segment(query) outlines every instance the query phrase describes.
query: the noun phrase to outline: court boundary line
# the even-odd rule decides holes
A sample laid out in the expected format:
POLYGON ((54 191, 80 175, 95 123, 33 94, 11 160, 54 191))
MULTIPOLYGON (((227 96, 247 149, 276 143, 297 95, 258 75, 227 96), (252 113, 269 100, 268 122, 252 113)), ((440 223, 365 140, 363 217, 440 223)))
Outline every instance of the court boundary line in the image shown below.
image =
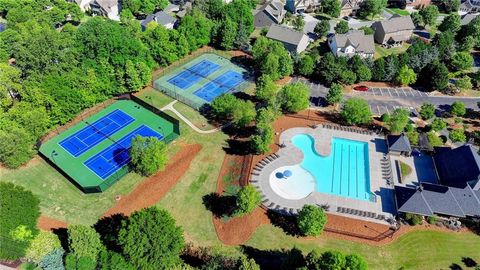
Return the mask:
MULTIPOLYGON (((94 123, 90 124, 85 120, 81 120, 78 124, 83 123, 87 125, 71 135, 65 138, 59 142, 57 144, 61 147, 67 152, 75 158, 79 157, 86 152, 103 141, 103 140, 108 139, 106 136, 101 134, 104 139, 91 145, 82 152, 81 152, 77 155, 73 155, 70 151, 61 145, 62 142, 67 140, 71 137, 73 136, 83 143, 84 145, 84 141, 79 139, 76 135, 78 133, 91 126, 106 117, 106 118, 111 119, 108 117, 118 111, 119 111, 129 116, 132 120, 125 125, 121 126, 118 130, 111 134, 112 135, 118 132, 124 128, 138 120, 122 110, 117 108, 106 115, 96 120, 94 123)), ((114 122, 118 125, 119 125, 116 121, 112 121, 114 122)), ((91 136, 91 135, 87 137, 87 138, 91 136)))

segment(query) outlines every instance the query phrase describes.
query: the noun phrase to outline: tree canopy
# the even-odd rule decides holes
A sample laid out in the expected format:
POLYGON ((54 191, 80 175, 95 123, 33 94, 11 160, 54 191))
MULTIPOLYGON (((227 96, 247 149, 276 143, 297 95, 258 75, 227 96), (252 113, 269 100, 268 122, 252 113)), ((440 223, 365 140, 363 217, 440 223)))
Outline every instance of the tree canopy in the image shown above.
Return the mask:
POLYGON ((356 98, 351 98, 344 102, 341 111, 341 115, 346 122, 351 125, 356 124, 366 124, 372 122, 372 114, 369 107, 368 103, 364 99, 356 98))
POLYGON ((250 185, 246 185, 240 189, 237 195, 237 199, 236 201, 237 205, 237 209, 236 213, 240 215, 243 215, 252 212, 256 206, 258 206, 261 202, 261 196, 254 186, 250 185))
POLYGON ((304 84, 300 82, 297 82, 286 85, 279 91, 281 106, 284 111, 292 113, 295 113, 308 108, 309 104, 310 92, 309 88, 304 84))
POLYGON ((123 252, 126 257, 133 265, 137 269, 171 269, 177 266, 181 263, 180 254, 184 246, 184 239, 182 229, 175 224, 175 221, 167 211, 154 207, 150 207, 137 211, 130 215, 127 221, 123 222, 119 234, 119 243, 121 244, 123 252))
POLYGON ((37 220, 40 216, 39 199, 29 191, 25 190, 24 188, 10 183, 0 182, 0 238, 2 239, 0 249, 0 259, 14 260, 23 257, 32 240, 38 233, 37 224, 37 220))
POLYGON ((164 142, 155 137, 145 137, 137 136, 132 139, 132 145, 129 152, 131 159, 131 163, 135 171, 136 171, 142 175, 148 176, 154 174, 159 170, 163 170, 167 163, 167 159, 166 146, 164 142))
POLYGON ((327 221, 327 217, 323 210, 317 206, 309 205, 304 205, 302 209, 299 211, 297 219, 298 226, 302 234, 309 236, 317 236, 321 234, 325 225, 327 221))

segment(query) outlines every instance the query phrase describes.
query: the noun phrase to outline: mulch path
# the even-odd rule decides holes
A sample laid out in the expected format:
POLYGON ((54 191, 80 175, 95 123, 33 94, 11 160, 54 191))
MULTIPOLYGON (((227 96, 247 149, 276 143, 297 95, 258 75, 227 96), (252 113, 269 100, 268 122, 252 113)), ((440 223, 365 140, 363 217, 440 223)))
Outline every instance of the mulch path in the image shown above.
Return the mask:
POLYGON ((193 145, 187 145, 182 147, 169 162, 164 170, 150 177, 138 185, 134 190, 124 197, 123 197, 112 207, 103 214, 104 217, 119 213, 127 215, 137 210, 151 206, 155 204, 172 188, 188 169, 192 161, 201 149, 203 147, 197 143, 193 145))
POLYGON ((38 220, 37 223, 38 228, 45 231, 50 231, 56 229, 62 228, 66 228, 68 227, 68 223, 43 215, 41 215, 38 220))

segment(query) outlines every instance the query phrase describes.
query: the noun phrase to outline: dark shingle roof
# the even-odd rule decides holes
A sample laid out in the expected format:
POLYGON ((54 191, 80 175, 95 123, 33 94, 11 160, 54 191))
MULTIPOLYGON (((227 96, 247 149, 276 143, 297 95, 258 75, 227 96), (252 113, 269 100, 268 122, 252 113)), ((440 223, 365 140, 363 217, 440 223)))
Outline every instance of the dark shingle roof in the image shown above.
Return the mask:
POLYGON ((156 12, 158 13, 148 15, 141 23, 142 26, 146 27, 151 21, 155 21, 156 22, 160 25, 164 25, 164 26, 171 23, 175 23, 176 19, 163 11, 156 12))
POLYGON ((411 150, 411 146, 409 141, 407 137, 403 134, 399 135, 388 135, 387 137, 387 141, 389 148, 389 150, 393 151, 406 152, 410 152, 411 150))
POLYGON ((471 145, 464 145, 453 149, 448 150, 443 149, 434 155, 434 161, 440 180, 443 185, 462 188, 466 186, 468 182, 477 181, 480 177, 480 157, 472 147, 471 145))
POLYGON ((421 183, 419 187, 411 187, 395 186, 395 194, 397 202, 398 211, 408 213, 413 213, 428 216, 435 214, 437 214, 460 217, 473 216, 480 216, 480 200, 470 186, 467 186, 463 188, 458 188, 439 185, 426 183, 421 183))
POLYGON ((304 36, 304 33, 285 26, 276 24, 272 24, 270 27, 266 37, 272 39, 286 43, 296 45, 300 44, 300 43, 304 36))

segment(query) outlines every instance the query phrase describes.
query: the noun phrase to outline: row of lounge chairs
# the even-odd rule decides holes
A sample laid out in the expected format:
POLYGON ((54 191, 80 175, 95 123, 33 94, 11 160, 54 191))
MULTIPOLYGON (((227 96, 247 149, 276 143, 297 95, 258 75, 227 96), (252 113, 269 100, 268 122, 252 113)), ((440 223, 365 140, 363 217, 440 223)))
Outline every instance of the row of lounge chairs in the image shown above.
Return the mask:
POLYGON ((392 186, 393 184, 393 178, 392 174, 393 174, 391 166, 391 161, 389 156, 387 155, 385 155, 381 160, 381 162, 382 178, 387 181, 386 182, 388 186, 392 186))
POLYGON ((357 215, 357 216, 369 218, 381 220, 386 220, 386 219, 385 215, 381 214, 377 214, 373 212, 365 211, 354 209, 343 207, 337 207, 337 212, 340 213, 348 214, 353 215, 357 215))
POLYGON ((260 175, 259 174, 266 165, 279 158, 280 157, 278 154, 274 153, 270 155, 261 160, 254 166, 253 171, 251 174, 256 176, 260 175))
POLYGON ((336 130, 340 131, 344 131, 356 133, 364 135, 375 135, 375 133, 371 131, 366 130, 352 127, 349 127, 332 124, 322 124, 322 127, 328 129, 336 130))

